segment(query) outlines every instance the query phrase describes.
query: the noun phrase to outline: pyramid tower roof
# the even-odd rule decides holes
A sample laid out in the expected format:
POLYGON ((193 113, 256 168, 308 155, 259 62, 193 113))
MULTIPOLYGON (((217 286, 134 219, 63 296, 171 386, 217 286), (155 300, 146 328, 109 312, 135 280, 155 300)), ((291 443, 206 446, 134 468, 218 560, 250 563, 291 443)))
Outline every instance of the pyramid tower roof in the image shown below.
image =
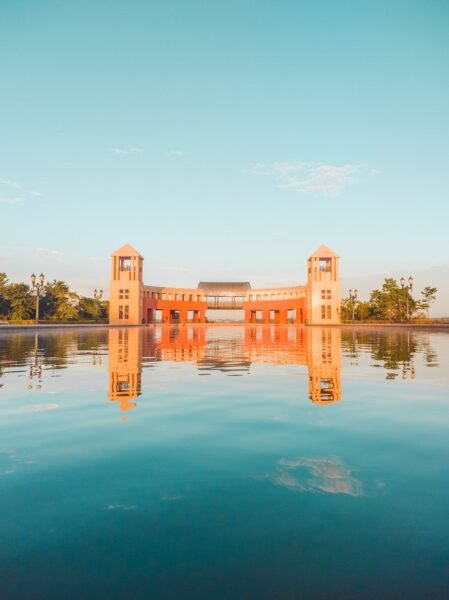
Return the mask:
POLYGON ((332 250, 326 246, 325 245, 321 245, 309 258, 315 257, 320 258, 332 258, 337 257, 338 259, 338 255, 332 250))
POLYGON ((137 256, 141 258, 144 258, 140 255, 141 254, 134 249, 130 244, 126 244, 121 247, 111 254, 111 256, 120 256, 124 257, 131 256, 137 256))

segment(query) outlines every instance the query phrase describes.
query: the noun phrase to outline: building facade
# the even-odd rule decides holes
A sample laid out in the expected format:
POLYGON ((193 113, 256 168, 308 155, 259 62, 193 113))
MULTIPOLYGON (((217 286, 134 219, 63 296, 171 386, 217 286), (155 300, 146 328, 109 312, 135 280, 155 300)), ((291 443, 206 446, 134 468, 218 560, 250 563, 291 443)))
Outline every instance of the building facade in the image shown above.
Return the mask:
POLYGON ((116 325, 131 325, 152 324, 158 322, 169 324, 204 323, 206 319, 206 310, 220 309, 231 310, 239 309, 244 311, 246 323, 314 325, 336 325, 340 323, 339 258, 337 254, 325 246, 320 246, 317 251, 310 256, 307 263, 307 284, 289 287, 253 289, 249 282, 200 282, 197 288, 182 288, 147 285, 143 283, 143 257, 128 243, 112 254, 112 269, 110 287, 110 323, 116 325))

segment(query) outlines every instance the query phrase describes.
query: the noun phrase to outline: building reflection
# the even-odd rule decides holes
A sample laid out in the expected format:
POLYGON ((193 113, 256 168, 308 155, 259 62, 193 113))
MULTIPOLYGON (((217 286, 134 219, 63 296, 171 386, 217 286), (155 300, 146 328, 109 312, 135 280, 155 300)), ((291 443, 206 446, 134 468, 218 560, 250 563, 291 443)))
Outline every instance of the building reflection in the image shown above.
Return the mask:
POLYGON ((325 329, 321 328, 317 329, 313 328, 308 334, 308 344, 307 361, 309 376, 309 397, 314 403, 325 404, 341 400, 341 330, 331 328, 325 329))
POLYGON ((119 403, 120 411, 128 411, 136 406, 135 400, 141 393, 142 368, 150 367, 161 361, 195 363, 200 375, 206 375, 219 370, 227 375, 240 376, 250 373, 252 367, 258 364, 283 365, 305 365, 308 370, 308 397, 315 404, 329 404, 341 400, 341 333, 339 328, 271 327, 255 325, 225 328, 196 326, 135 328, 114 328, 109 330, 109 400, 119 403))
POLYGON ((7 378, 12 381, 15 376, 23 377, 28 388, 40 393, 44 380, 46 389, 52 382, 52 378, 61 377, 75 364, 88 362, 102 370, 102 357, 108 353, 109 399, 118 403, 123 412, 133 408, 141 392, 141 369, 154 368, 160 361, 193 363, 201 376, 218 372, 231 376, 247 376, 256 370, 260 364, 285 365, 301 365, 307 367, 309 398, 316 404, 336 403, 342 397, 340 373, 342 361, 352 367, 377 368, 387 380, 402 382, 413 380, 421 374, 423 367, 439 368, 444 377, 443 367, 440 363, 434 333, 418 331, 402 331, 395 328, 354 328, 252 325, 218 326, 192 325, 176 327, 122 327, 90 329, 76 328, 52 330, 38 333, 25 330, 17 333, 0 331, 0 387, 4 386, 7 378))
POLYGON ((118 402, 121 411, 127 411, 135 407, 136 403, 132 400, 141 395, 141 379, 142 357, 141 330, 138 328, 121 328, 109 330, 109 392, 108 396, 110 401, 118 402))

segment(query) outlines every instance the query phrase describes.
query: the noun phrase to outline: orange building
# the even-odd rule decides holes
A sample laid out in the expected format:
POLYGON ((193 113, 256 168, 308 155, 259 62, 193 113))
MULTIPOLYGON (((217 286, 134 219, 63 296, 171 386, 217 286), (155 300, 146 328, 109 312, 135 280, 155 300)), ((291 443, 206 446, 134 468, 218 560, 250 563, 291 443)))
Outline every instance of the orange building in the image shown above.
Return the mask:
POLYGON ((308 273, 306 285, 277 288, 253 289, 249 282, 200 282, 197 288, 185 288, 150 286, 143 283, 143 258, 131 245, 125 245, 112 254, 112 272, 110 288, 110 323, 124 325, 152 324, 158 321, 167 324, 204 323, 206 318, 206 310, 221 309, 239 309, 244 311, 246 323, 282 324, 293 323, 299 325, 336 325, 340 322, 339 257, 331 250, 323 245, 308 258, 308 273))

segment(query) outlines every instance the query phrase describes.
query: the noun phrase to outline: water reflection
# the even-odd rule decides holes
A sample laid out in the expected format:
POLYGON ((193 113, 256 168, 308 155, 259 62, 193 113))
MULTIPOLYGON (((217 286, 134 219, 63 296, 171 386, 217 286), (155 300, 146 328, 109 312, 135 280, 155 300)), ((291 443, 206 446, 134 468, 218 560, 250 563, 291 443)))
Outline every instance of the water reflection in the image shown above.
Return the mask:
POLYGON ((28 385, 28 389, 32 389, 35 384, 36 390, 40 390, 42 381, 42 363, 41 356, 39 353, 38 339, 38 335, 35 333, 34 340, 34 357, 29 367, 29 373, 28 378, 30 382, 28 385))
POLYGON ((372 360, 371 367, 383 367, 387 372, 385 377, 392 380, 398 378, 400 374, 403 379, 415 379, 416 375, 415 358, 417 354, 423 355, 426 366, 431 367, 438 366, 438 357, 430 342, 430 335, 421 332, 403 331, 395 329, 375 329, 371 330, 353 329, 343 331, 342 342, 342 351, 344 355, 350 358, 350 364, 358 367, 360 355, 369 352, 372 360))
POLYGON ((109 400, 119 403, 120 411, 127 411, 137 406, 133 400, 141 394, 142 345, 142 330, 139 328, 128 328, 126 329, 113 329, 109 331, 109 400))
POLYGON ((4 370, 13 370, 17 372, 23 371, 25 367, 29 368, 37 366, 42 370, 53 369, 64 369, 75 362, 73 358, 85 355, 93 358, 94 365, 99 360, 99 356, 107 351, 108 329, 106 328, 92 330, 80 327, 81 328, 67 328, 51 330, 41 330, 35 334, 28 331, 14 332, 0 331, 0 378, 4 370))
POLYGON ((351 469, 342 463, 340 457, 316 457, 312 458, 284 459, 278 460, 278 467, 276 472, 271 478, 275 484, 298 492, 307 492, 312 493, 317 492, 331 494, 341 494, 353 496, 360 496, 364 494, 363 487, 361 481, 355 477, 351 469))
POLYGON ((65 329, 35 333, 14 333, 0 332, 0 379, 4 371, 22 374, 27 380, 28 389, 38 391, 44 386, 46 377, 58 377, 58 371, 83 362, 102 369, 102 357, 108 354, 108 399, 117 403, 122 413, 136 407, 136 399, 142 394, 142 369, 153 368, 160 362, 188 362, 195 366, 199 376, 210 376, 215 372, 234 377, 248 377, 258 364, 277 365, 299 365, 307 367, 309 399, 315 404, 332 404, 342 399, 341 376, 342 360, 351 367, 366 365, 384 370, 386 379, 416 379, 416 361, 418 357, 428 367, 438 366, 438 355, 431 343, 429 333, 382 329, 373 330, 334 328, 277 327, 257 325, 244 327, 192 326, 179 327, 151 327, 88 329, 65 329))
POLYGON ((313 403, 326 404, 341 400, 341 333, 339 328, 315 329, 253 326, 242 328, 239 335, 232 329, 225 329, 197 327, 113 329, 109 330, 109 400, 119 402, 121 411, 127 411, 137 406, 133 400, 141 394, 142 376, 142 367, 157 361, 188 362, 195 363, 200 375, 207 375, 214 371, 219 371, 231 376, 249 375, 253 364, 262 363, 277 365, 306 365, 308 369, 308 382, 309 398, 313 403))
MULTIPOLYGON (((40 391, 45 384, 45 378, 61 376, 57 373, 83 360, 84 356, 94 366, 102 366, 102 356, 107 353, 108 332, 106 328, 93 330, 81 328, 45 330, 30 334, 28 331, 9 333, 0 330, 0 379, 5 372, 26 376, 28 381, 27 389, 31 391, 40 391)), ((0 382, 0 388, 4 385, 0 382)))
POLYGON ((444 598, 447 585, 449 474, 447 466, 449 411, 449 337, 443 333, 262 326, 207 326, 39 330, 12 334, 0 329, 0 427, 0 511, 4 518, 0 525, 0 587, 11 598, 133 598, 328 597, 349 598, 372 597, 382 571, 380 598, 444 598), (28 391, 30 367, 35 373, 32 392, 28 391))

